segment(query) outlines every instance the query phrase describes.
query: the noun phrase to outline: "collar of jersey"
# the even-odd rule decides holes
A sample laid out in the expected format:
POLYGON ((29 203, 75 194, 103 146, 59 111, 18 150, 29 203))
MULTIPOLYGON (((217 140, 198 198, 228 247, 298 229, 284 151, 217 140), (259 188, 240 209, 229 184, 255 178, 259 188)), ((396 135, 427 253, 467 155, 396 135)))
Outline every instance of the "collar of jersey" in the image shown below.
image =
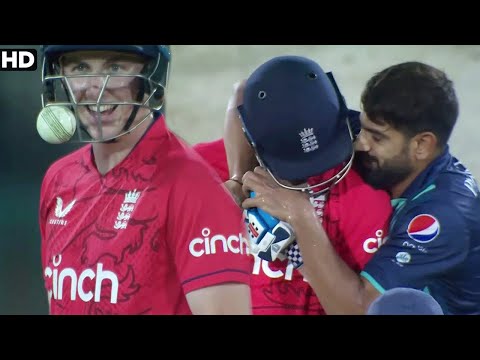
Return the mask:
MULTIPOLYGON (((114 169, 118 167, 120 164, 124 164, 131 161, 138 161, 137 157, 141 154, 137 149, 139 144, 146 141, 151 142, 157 145, 143 151, 151 152, 152 154, 158 152, 158 146, 161 146, 161 138, 164 137, 168 130, 166 125, 165 116, 162 114, 155 118, 143 135, 137 143, 133 148, 130 153, 121 163, 117 165, 114 169)), ((89 144, 84 153, 84 159, 87 164, 91 163, 94 168, 96 167, 92 164, 96 163, 93 158, 93 149, 91 144, 89 144)), ((106 175, 112 172, 113 169, 107 173, 106 175)))
POLYGON ((396 207, 401 199, 407 199, 412 200, 418 197, 423 193, 428 190, 428 191, 432 190, 431 186, 435 181, 438 175, 446 166, 451 160, 452 156, 449 151, 448 144, 443 152, 443 153, 430 163, 427 168, 422 171, 398 199, 392 199, 392 206, 396 207), (393 203, 395 200, 395 206, 393 203))

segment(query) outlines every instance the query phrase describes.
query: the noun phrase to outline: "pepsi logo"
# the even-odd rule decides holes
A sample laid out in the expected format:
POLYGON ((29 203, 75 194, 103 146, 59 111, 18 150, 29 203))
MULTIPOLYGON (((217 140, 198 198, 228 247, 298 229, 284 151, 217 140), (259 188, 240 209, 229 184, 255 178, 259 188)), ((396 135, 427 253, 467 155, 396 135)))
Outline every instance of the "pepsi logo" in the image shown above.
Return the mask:
POLYGON ((407 229, 407 233, 409 237, 417 242, 422 243, 427 243, 435 239, 438 235, 440 231, 440 225, 438 220, 434 216, 427 214, 422 214, 413 218, 410 222, 407 229))

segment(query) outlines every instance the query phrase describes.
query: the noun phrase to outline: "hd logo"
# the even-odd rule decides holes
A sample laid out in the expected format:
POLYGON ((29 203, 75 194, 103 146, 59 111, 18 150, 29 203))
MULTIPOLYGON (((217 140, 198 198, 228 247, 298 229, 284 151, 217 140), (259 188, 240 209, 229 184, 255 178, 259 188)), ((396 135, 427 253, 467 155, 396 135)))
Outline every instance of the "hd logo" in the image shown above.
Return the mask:
POLYGON ((37 68, 37 51, 34 49, 0 49, 0 71, 35 71, 37 68))

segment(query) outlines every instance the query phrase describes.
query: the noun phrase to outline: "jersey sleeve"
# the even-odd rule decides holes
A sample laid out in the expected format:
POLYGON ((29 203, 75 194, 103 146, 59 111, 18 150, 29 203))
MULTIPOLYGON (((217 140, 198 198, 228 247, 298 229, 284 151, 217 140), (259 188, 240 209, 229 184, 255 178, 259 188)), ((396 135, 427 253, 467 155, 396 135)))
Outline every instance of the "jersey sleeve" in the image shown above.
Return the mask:
POLYGON ((362 274, 369 281, 381 292, 396 287, 409 287, 424 290, 428 283, 430 278, 437 277, 444 272, 450 270, 466 258, 469 246, 470 236, 464 219, 460 212, 444 200, 440 201, 431 200, 422 204, 418 204, 402 213, 392 219, 393 225, 389 238, 366 266, 362 274))
POLYGON ((224 182, 229 179, 229 173, 225 147, 224 144, 223 139, 219 139, 214 141, 209 142, 199 143, 193 146, 193 149, 212 167, 224 182))
POLYGON ((241 209, 237 206, 228 192, 219 181, 217 177, 213 177, 203 163, 188 164, 175 184, 169 202, 169 222, 168 241, 182 286, 185 293, 201 288, 227 282, 237 282, 250 285, 250 277, 252 257, 247 255, 247 244, 241 209))
MULTIPOLYGON (((361 180, 358 174, 352 170, 349 176, 344 179, 345 183, 339 189, 339 193, 336 200, 338 209, 339 232, 345 246, 342 251, 343 254, 339 254, 350 266, 353 269, 359 273, 383 243, 388 233, 389 224, 392 211, 389 195, 385 192, 374 189, 361 180)), ((332 203, 335 204, 335 198, 332 203)))
POLYGON ((47 171, 42 181, 40 192, 39 205, 38 214, 39 228, 41 239, 40 238, 42 268, 45 268, 47 266, 46 251, 46 232, 47 210, 46 199, 48 199, 48 190, 50 182, 51 174, 50 176, 50 171, 47 171))

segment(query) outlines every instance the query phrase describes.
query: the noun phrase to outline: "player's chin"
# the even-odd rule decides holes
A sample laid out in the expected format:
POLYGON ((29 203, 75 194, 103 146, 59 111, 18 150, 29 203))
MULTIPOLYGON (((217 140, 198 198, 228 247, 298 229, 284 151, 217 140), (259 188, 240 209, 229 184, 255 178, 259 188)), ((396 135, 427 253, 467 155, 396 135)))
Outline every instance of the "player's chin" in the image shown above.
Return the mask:
POLYGON ((116 124, 105 124, 100 127, 96 125, 87 127, 87 130, 92 140, 97 141, 102 141, 112 139, 119 136, 123 133, 123 126, 116 124))

